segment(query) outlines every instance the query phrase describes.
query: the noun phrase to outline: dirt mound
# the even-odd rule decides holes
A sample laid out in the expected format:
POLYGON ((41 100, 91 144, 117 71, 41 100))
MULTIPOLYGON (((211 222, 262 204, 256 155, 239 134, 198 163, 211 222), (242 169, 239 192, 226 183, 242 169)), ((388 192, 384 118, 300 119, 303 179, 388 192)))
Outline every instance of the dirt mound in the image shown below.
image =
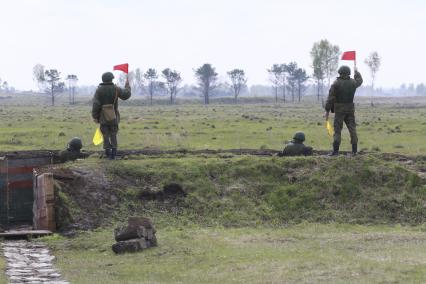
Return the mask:
POLYGON ((95 159, 64 165, 57 165, 46 170, 53 172, 56 181, 58 225, 62 231, 90 229, 120 221, 134 214, 155 216, 157 222, 173 222, 177 219, 206 224, 220 224, 226 226, 246 226, 264 224, 282 224, 303 222, 386 223, 399 223, 418 224, 426 221, 426 181, 422 173, 426 167, 426 160, 422 157, 384 156, 378 155, 361 155, 355 158, 344 157, 330 158, 321 156, 285 158, 259 156, 187 155, 147 157, 135 156, 125 160, 111 162, 95 159))

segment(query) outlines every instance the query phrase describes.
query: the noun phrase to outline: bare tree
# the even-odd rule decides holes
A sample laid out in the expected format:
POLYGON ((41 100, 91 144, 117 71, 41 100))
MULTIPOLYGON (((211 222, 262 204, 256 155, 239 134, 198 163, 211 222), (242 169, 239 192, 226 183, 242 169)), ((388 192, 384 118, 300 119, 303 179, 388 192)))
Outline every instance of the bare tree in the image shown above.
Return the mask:
POLYGON ((33 79, 37 84, 38 87, 41 92, 45 91, 46 78, 45 77, 45 68, 44 66, 40 64, 36 64, 33 68, 33 79))
POLYGON ((141 68, 137 68, 135 71, 134 77, 134 81, 136 86, 135 93, 139 93, 138 92, 141 94, 143 93, 144 85, 144 78, 141 70, 139 69, 141 68))
POLYGON ((204 99, 204 104, 207 105, 209 104, 209 100, 210 92, 217 86, 216 83, 218 74, 216 73, 215 68, 213 68, 211 64, 206 63, 200 67, 195 70, 195 77, 197 78, 199 87, 201 89, 204 99))
POLYGON ((164 85, 166 86, 164 86, 170 96, 170 104, 174 104, 178 90, 180 84, 181 84, 182 80, 181 75, 178 71, 174 70, 169 69, 171 68, 167 68, 162 71, 162 75, 165 80, 164 85))
POLYGON ((69 97, 69 102, 71 105, 75 104, 75 91, 78 79, 77 75, 71 74, 69 75, 68 75, 66 79, 68 83, 69 97))
POLYGON ((306 88, 305 83, 309 78, 307 75, 306 70, 305 70, 301 68, 298 68, 294 71, 293 76, 294 80, 296 81, 298 96, 298 100, 299 104, 301 102, 301 98, 306 88))
POLYGON ((153 103, 153 96, 156 88, 158 76, 156 69, 150 68, 145 72, 144 77, 148 82, 148 91, 150 99, 150 105, 154 104, 153 103))
POLYGON ((273 64, 272 68, 267 70, 270 75, 270 80, 273 85, 273 86, 275 93, 275 101, 277 104, 278 100, 278 91, 281 86, 284 86, 283 91, 283 99, 285 103, 285 73, 283 68, 283 64, 273 64))
POLYGON ((55 98, 63 91, 65 86, 64 82, 61 81, 60 73, 58 70, 54 69, 50 69, 45 71, 45 79, 47 86, 47 87, 46 91, 50 94, 52 106, 54 106, 55 102, 55 98))
POLYGON ((372 88, 371 95, 371 106, 375 105, 373 103, 374 86, 376 74, 378 71, 380 67, 381 63, 381 58, 378 53, 379 52, 375 51, 371 53, 370 54, 364 61, 365 64, 369 67, 372 79, 371 84, 371 90, 372 88))
POLYGON ((237 99, 243 87, 245 87, 247 82, 247 78, 243 69, 233 69, 227 73, 231 81, 232 87, 232 89, 234 93, 234 101, 235 105, 237 103, 237 99))
POLYGON ((288 74, 287 79, 287 86, 289 91, 290 91, 293 103, 295 100, 296 83, 295 72, 296 71, 298 67, 296 62, 291 62, 288 64, 283 64, 283 70, 288 74))

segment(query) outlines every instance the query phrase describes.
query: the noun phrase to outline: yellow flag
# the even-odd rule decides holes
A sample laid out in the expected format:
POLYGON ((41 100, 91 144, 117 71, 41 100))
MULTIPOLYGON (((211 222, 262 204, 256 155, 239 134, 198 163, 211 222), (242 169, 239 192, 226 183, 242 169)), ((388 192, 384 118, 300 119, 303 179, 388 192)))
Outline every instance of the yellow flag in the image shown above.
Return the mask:
POLYGON ((325 125, 328 132, 328 134, 330 137, 333 136, 333 131, 334 131, 332 126, 331 125, 330 121, 327 119, 326 124, 327 125, 325 125))
POLYGON ((94 145, 98 145, 102 143, 103 143, 103 136, 101 132, 99 127, 98 127, 95 132, 93 139, 93 141, 94 145))

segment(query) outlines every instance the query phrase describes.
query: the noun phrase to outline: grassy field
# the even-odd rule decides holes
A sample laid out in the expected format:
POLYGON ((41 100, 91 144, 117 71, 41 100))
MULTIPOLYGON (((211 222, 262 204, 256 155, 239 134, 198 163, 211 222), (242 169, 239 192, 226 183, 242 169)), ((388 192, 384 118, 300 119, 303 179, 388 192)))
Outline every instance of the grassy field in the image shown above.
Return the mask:
POLYGON ((159 247, 150 249, 138 254, 115 256, 109 247, 113 244, 112 231, 100 231, 83 234, 75 239, 65 239, 61 237, 52 237, 46 240, 54 249, 58 265, 67 280, 73 283, 239 283, 421 283, 426 281, 426 239, 424 226, 418 227, 405 227, 341 225, 323 225, 307 223, 286 228, 246 228, 234 229, 187 227, 179 228, 174 227, 162 228, 158 233, 159 247))
POLYGON ((188 156, 182 155, 178 157, 131 157, 127 160, 105 163, 95 158, 66 165, 91 180, 95 179, 87 174, 91 170, 111 181, 111 187, 98 187, 103 199, 115 194, 115 206, 101 202, 94 182, 81 187, 61 188, 62 194, 67 195, 74 207, 69 210, 76 213, 71 217, 78 223, 81 218, 104 218, 108 221, 98 229, 79 233, 76 238, 66 238, 57 235, 43 239, 52 247, 63 276, 72 283, 418 283, 426 281, 426 228, 422 224, 425 218, 426 180, 420 178, 411 170, 393 161, 383 161, 379 155, 368 155, 350 158, 301 157, 303 158, 188 156), (114 242, 112 234, 115 222, 122 222, 128 214, 150 216, 157 226, 159 247, 136 254, 117 256, 112 253, 111 246, 114 242), (145 200, 146 191, 158 192, 169 183, 180 184, 187 195, 164 200, 145 200), (106 210, 114 213, 108 217, 103 215, 106 210))
MULTIPOLYGON (((426 167, 424 159, 397 161, 379 152, 396 152, 414 156, 426 153, 426 99, 381 99, 373 109, 366 101, 360 100, 357 110, 360 149, 376 152, 351 158, 342 156, 334 159, 319 156, 291 158, 214 155, 131 156, 124 160, 107 163, 94 157, 62 166, 76 172, 87 183, 71 184, 61 181, 58 198, 65 210, 58 215, 63 226, 81 222, 81 228, 100 228, 79 233, 74 239, 57 235, 44 239, 53 249, 64 277, 72 283, 341 283, 418 283, 426 281, 425 223, 426 181, 423 174, 426 167), (114 256, 111 251, 113 227, 131 214, 150 216, 158 228, 159 247, 137 254, 114 256), (170 183, 179 184, 187 195, 167 200, 144 200, 145 195, 159 192, 170 183)), ((194 104, 148 107, 136 99, 121 106, 122 120, 119 140, 121 149, 141 149, 147 147, 163 149, 229 149, 233 148, 282 149, 285 140, 290 140, 295 131, 302 130, 307 134, 307 143, 320 150, 330 149, 331 139, 325 131, 321 106, 312 103, 288 105, 267 103, 234 105, 216 104, 206 107, 194 104)), ((72 106, 48 107, 38 104, 15 102, 0 106, 0 151, 44 149, 63 149, 72 136, 82 136, 87 150, 101 150, 90 143, 96 125, 90 120, 90 107, 88 103, 72 106)), ((349 135, 344 129, 342 150, 349 150, 349 135)))
MULTIPOLYGON (((121 106, 122 120, 119 141, 120 149, 138 149, 148 147, 164 149, 174 149, 178 148, 193 149, 265 148, 282 149, 284 141, 290 140, 296 131, 303 130, 307 137, 306 143, 317 149, 330 149, 331 139, 326 133, 320 105, 311 103, 299 104, 268 104, 212 105, 205 107, 201 105, 155 106, 136 105, 141 102, 135 100, 121 106)), ((29 149, 63 149, 71 137, 78 136, 83 138, 85 149, 93 150, 101 148, 92 145, 91 140, 96 126, 91 120, 89 103, 75 106, 57 106, 59 107, 12 105, 0 106, 0 147, 1 151, 29 149)), ((426 101, 419 97, 418 102, 410 100, 400 102, 396 100, 385 100, 373 108, 361 102, 357 108, 357 120, 360 139, 359 149, 371 151, 396 152, 408 154, 426 153, 426 146, 424 142, 426 138, 426 101)), ((350 149, 348 131, 344 128, 342 150, 350 149)))

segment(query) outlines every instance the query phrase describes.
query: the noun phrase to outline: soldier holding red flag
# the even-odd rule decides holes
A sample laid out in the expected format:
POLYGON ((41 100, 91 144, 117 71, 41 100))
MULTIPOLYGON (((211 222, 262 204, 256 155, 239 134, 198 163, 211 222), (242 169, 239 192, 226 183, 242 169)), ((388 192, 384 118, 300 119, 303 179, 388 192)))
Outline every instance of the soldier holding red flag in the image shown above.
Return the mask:
MULTIPOLYGON (((352 148, 352 154, 356 156, 358 140, 356 129, 355 115, 354 96, 357 88, 362 84, 363 80, 361 75, 356 68, 356 64, 354 64, 355 68, 355 72, 354 79, 350 78, 351 71, 348 66, 341 66, 338 71, 339 75, 330 88, 328 98, 325 107, 325 114, 327 121, 330 111, 335 113, 334 122, 334 133, 333 150, 330 155, 333 156, 337 156, 339 152, 339 148, 341 143, 341 131, 343 127, 343 123, 344 121, 350 133, 352 148)), ((355 52, 344 53, 341 60, 355 60, 355 52)))
MULTIPOLYGON (((95 122, 100 124, 100 129, 102 133, 104 140, 103 146, 105 151, 105 156, 110 159, 115 159, 116 157, 118 144, 117 139, 117 134, 119 129, 120 115, 118 109, 118 98, 125 100, 129 99, 131 95, 131 89, 127 78, 124 89, 113 84, 114 75, 110 72, 107 72, 102 75, 102 82, 97 89, 93 99, 92 116, 95 122)), ((114 70, 120 70, 127 73, 128 69, 128 64, 125 69, 116 69, 114 66, 114 70)))

